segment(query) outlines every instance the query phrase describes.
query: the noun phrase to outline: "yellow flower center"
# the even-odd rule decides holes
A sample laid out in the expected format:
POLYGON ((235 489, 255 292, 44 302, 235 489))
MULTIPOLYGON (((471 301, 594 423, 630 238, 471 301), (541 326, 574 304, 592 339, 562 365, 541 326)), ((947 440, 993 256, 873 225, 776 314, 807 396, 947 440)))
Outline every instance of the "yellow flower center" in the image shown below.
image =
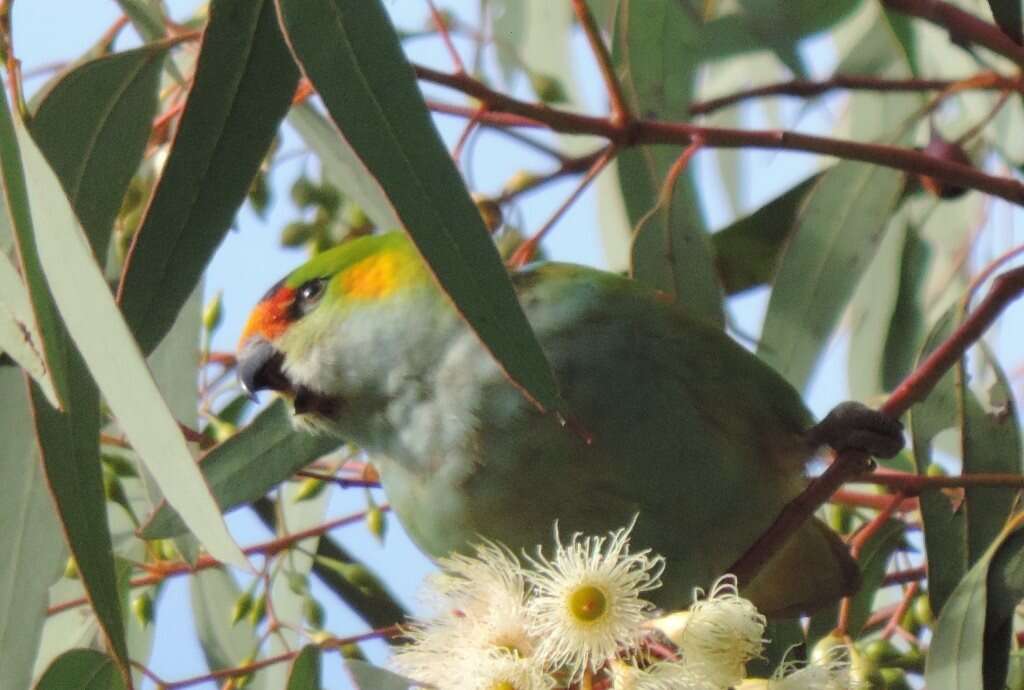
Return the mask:
POLYGON ((599 588, 593 585, 584 585, 575 589, 569 596, 569 609, 573 616, 580 621, 589 623, 598 620, 606 613, 608 606, 608 601, 604 592, 599 588))
POLYGON ((488 690, 517 690, 511 682, 504 680, 495 683, 490 686, 488 690))

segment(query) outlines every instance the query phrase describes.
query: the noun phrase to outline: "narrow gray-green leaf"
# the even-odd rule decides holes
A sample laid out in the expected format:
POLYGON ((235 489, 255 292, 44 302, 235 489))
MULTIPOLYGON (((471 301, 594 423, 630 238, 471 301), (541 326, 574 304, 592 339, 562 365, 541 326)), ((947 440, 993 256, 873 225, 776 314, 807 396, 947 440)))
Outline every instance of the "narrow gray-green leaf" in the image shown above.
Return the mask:
POLYGON ((50 374, 42 355, 42 340, 37 328, 27 290, 18 273, 5 254, 0 253, 0 350, 9 356, 37 382, 51 404, 55 406, 59 404, 50 374))
POLYGON ((48 92, 31 119, 29 129, 60 180, 86 232, 95 255, 104 262, 114 222, 126 189, 140 162, 150 133, 152 119, 157 107, 157 91, 161 69, 169 44, 163 43, 110 55, 86 62, 65 74, 48 92))
POLYGON ((1019 556, 1022 544, 1021 525, 1024 515, 1018 514, 960 581, 943 608, 933 629, 933 636, 925 664, 925 682, 929 690, 1000 690, 1004 687, 1009 649, 1008 628, 1005 624, 1024 591, 1021 587, 1022 573, 1019 556), (1000 571, 991 572, 993 562, 999 563, 1000 571))
POLYGON ((0 688, 26 688, 30 686, 32 672, 46 617, 49 587, 60 575, 66 552, 35 446, 24 378, 15 368, 2 368, 0 374, 0 432, 5 440, 0 449, 0 538, 0 552, 5 556, 0 562, 0 647, 3 651, 3 662, 0 666, 0 688))
MULTIPOLYGON (((29 204, 24 168, 17 136, 4 91, 0 88, 0 178, 3 194, 3 230, 10 230, 16 247, 22 277, 30 299, 36 332, 42 335, 60 333, 63 327, 40 264, 29 204)), ((67 343, 60 337, 43 337, 39 352, 46 370, 50 372, 52 403, 57 409, 64 405, 67 392, 62 370, 57 369, 65 359, 67 343)))
POLYGON ((29 199, 34 217, 45 218, 47 222, 39 226, 36 238, 40 260, 49 286, 67 329, 128 438, 170 502, 182 511, 189 527, 219 560, 247 567, 247 560, 231 537, 174 419, 162 398, 121 314, 115 304, 83 231, 56 177, 26 131, 19 128, 18 133, 29 186, 29 199))
MULTIPOLYGON (((967 570, 966 529, 963 512, 954 510, 948 497, 943 492, 925 492, 919 497, 920 501, 929 579, 928 594, 933 611, 938 614, 967 570)), ((913 448, 913 455, 917 473, 922 475, 926 473, 931 462, 933 440, 940 432, 957 425, 957 392, 953 370, 944 375, 924 400, 914 405, 910 411, 910 426, 913 448)), ((957 323, 955 309, 949 309, 939 320, 928 335, 917 359, 917 366, 937 347, 949 337, 957 323)))
POLYGON ((726 293, 732 295, 771 281, 788 240, 795 227, 798 211, 805 197, 819 179, 820 174, 806 180, 754 211, 711 236, 715 264, 718 276, 726 293))
POLYGON ((1022 0, 988 0, 988 5, 997 24, 1003 32, 1019 45, 1024 45, 1024 20, 1022 20, 1022 0))
POLYGON ((286 690, 318 690, 321 686, 321 656, 319 647, 313 644, 304 646, 292 663, 288 679, 286 690))
POLYGON ((167 333, 234 218, 290 104, 299 75, 281 37, 271 0, 216 0, 210 4, 209 15, 192 86, 169 156, 125 265, 117 298, 143 351, 149 353, 167 333))
POLYGON ((418 685, 413 681, 386 670, 358 660, 345 659, 345 667, 358 690, 407 690, 418 685))
MULTIPOLYGON (((620 154, 617 161, 619 177, 628 217, 635 229, 631 253, 632 274, 637 279, 674 294, 682 305, 713 323, 724 324, 721 289, 718 283, 691 170, 683 171, 671 192, 670 202, 661 196, 666 177, 682 150, 677 146, 644 146, 630 148, 620 154)), ((617 69, 624 75, 623 86, 631 108, 647 117, 669 120, 686 120, 693 95, 701 44, 701 27, 684 7, 674 0, 622 0, 618 9, 612 55, 617 69)))
POLYGON ((440 284, 508 376, 538 407, 561 411, 562 404, 553 374, 516 298, 501 259, 431 119, 396 34, 380 0, 276 0, 294 55, 322 98, 331 117, 372 176, 379 182, 395 211, 440 284))
POLYGON ((101 652, 89 649, 74 649, 60 656, 49 666, 36 685, 34 690, 67 690, 71 688, 78 690, 125 690, 125 685, 113 660, 101 652))
MULTIPOLYGON (((1004 373, 995 361, 988 357, 995 377, 994 382, 983 402, 967 385, 967 369, 966 358, 961 358, 958 367, 958 405, 960 413, 963 474, 989 473, 996 474, 1021 474, 1021 448, 1020 425, 1010 387, 1004 373)), ((1019 490, 1012 488, 986 487, 965 487, 964 511, 966 519, 968 564, 975 563, 1002 529, 1014 503, 1019 490)))
POLYGON ((882 383, 886 390, 893 390, 910 371, 925 334, 925 325, 923 293, 931 251, 926 242, 921 239, 918 229, 911 224, 907 230, 901 254, 899 287, 883 351, 882 383))
POLYGON ((844 161, 823 174, 806 199, 799 214, 794 235, 786 250, 775 279, 758 351, 760 355, 800 390, 804 387, 858 280, 874 254, 902 193, 902 173, 874 165, 844 161))
POLYGON ((929 690, 979 690, 982 686, 982 668, 984 653, 984 637, 987 590, 986 582, 989 560, 985 558, 975 564, 957 586, 942 609, 935 627, 925 666, 925 679, 929 690))
MULTIPOLYGON (((294 475, 296 471, 340 445, 340 439, 295 430, 287 404, 284 400, 277 400, 262 412, 244 429, 206 454, 199 466, 222 512, 259 498, 276 485, 294 475)), ((181 533, 186 527, 178 513, 164 502, 143 526, 142 534, 145 539, 165 538, 181 533)))
POLYGON ((1004 679, 1006 688, 1021 688, 1019 679, 1015 685, 1014 680, 1008 676, 1011 670, 1016 674, 1020 673, 1021 662, 1019 648, 1015 655, 1011 655, 1010 638, 1015 612, 1024 596, 1024 531, 1018 529, 1006 535, 996 548, 990 563, 987 579, 987 588, 985 646, 984 679, 986 686, 1002 688, 1004 679))
POLYGON ((322 166, 325 180, 337 188, 347 197, 356 203, 377 227, 383 230, 396 230, 401 228, 401 224, 385 193, 374 179, 366 174, 365 166, 334 124, 326 119, 307 102, 294 107, 288 117, 289 122, 296 130, 310 149, 317 154, 322 166))
POLYGON ((34 428, 50 492, 55 500, 68 544, 78 563, 86 593, 123 677, 130 678, 124 631, 117 596, 98 453, 99 396, 58 315, 45 274, 48 262, 43 258, 47 223, 52 217, 35 203, 38 194, 52 188, 67 207, 62 191, 22 124, 13 121, 4 96, 0 96, 0 151, 5 205, 17 242, 19 256, 33 306, 53 386, 63 407, 57 410, 34 382, 29 384, 34 428), (37 160, 51 177, 40 181, 32 174, 37 160))
MULTIPOLYGON (((255 654, 258 648, 255 628, 246 616, 233 625, 231 618, 232 609, 241 592, 230 574, 221 568, 199 571, 190 580, 191 602, 195 628, 203 654, 210 669, 215 670, 236 667, 255 654)), ((255 674, 247 687, 257 690, 264 685, 261 674, 255 674)))

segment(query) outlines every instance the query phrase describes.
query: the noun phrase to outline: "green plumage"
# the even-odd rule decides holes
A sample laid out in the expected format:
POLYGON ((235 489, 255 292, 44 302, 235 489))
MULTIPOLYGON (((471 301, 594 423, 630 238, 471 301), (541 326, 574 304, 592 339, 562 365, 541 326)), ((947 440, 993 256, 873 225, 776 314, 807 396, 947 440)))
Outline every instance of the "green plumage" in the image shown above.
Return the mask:
MULTIPOLYGON (((691 316, 650 289, 620 276, 579 266, 549 263, 528 268, 512 276, 524 310, 551 364, 574 423, 568 428, 532 407, 506 378, 431 279, 402 234, 356 240, 315 259, 286 280, 293 287, 318 276, 331 282, 320 304, 272 343, 284 356, 282 371, 294 385, 335 401, 330 414, 309 412, 310 421, 352 440, 371 455, 395 512, 417 545, 438 557, 485 537, 518 549, 549 543, 556 519, 561 533, 602 533, 625 525, 638 513, 633 545, 652 549, 668 558, 663 588, 655 593, 659 605, 678 608, 688 605, 693 587, 705 587, 724 572, 776 518, 783 506, 803 489, 802 466, 815 450, 803 435, 814 421, 796 391, 783 378, 714 327, 691 316), (397 252, 417 269, 405 272, 401 289, 377 301, 353 301, 335 287, 348 265, 377 251, 397 252)), ((768 612, 792 612, 837 596, 853 584, 856 571, 832 534, 811 523, 771 567, 771 582, 761 577, 753 589, 768 612)))

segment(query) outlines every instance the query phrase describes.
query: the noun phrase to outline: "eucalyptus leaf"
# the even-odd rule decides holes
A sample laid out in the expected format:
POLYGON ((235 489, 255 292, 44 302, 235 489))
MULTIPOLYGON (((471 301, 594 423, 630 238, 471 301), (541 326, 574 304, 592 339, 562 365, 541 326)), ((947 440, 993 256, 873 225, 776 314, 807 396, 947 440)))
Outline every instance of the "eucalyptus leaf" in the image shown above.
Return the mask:
POLYGON ((105 259, 114 221, 126 190, 142 159, 156 109, 159 77, 170 43, 160 43, 87 61, 65 74, 48 91, 36 110, 29 124, 30 132, 58 177, 85 230, 96 257, 101 261, 105 259), (70 120, 77 126, 68 127, 70 120))
POLYGON ((51 664, 35 686, 34 690, 67 690, 71 688, 78 690, 125 690, 125 684, 118 672, 117 666, 111 658, 101 652, 89 649, 74 649, 62 655, 51 664))
MULTIPOLYGON (((635 226, 631 252, 631 274, 637 279, 673 295, 692 312, 713 323, 724 325, 722 295, 712 263, 712 255, 690 167, 681 174, 671 189, 665 189, 666 177, 682 151, 678 147, 660 145, 629 148, 621 153, 617 161, 620 184, 629 220, 635 226)), ((681 4, 673 0, 624 0, 619 4, 612 55, 616 68, 624 74, 623 87, 631 109, 647 117, 669 120, 685 120, 693 96, 699 53, 701 27, 681 4)))
POLYGON ((823 174, 802 204, 793 238, 788 244, 775 279, 757 353, 799 390, 805 386, 862 273, 874 254, 902 193, 902 174, 893 170, 858 162, 843 161, 823 174))
POLYGON ((358 690, 406 690, 418 686, 415 682, 386 670, 358 660, 345 659, 345 667, 358 690))
POLYGON ((24 379, 16 369, 0 369, 0 396, 5 402, 0 408, 0 433, 6 439, 0 451, 0 541, 0 552, 6 555, 0 563, 0 647, 3 651, 3 662, 0 666, 0 688, 26 688, 30 686, 34 662, 41 639, 50 585, 58 578, 67 554, 47 488, 32 435, 26 432, 32 425, 24 379))
POLYGON ((112 297, 82 229, 57 179, 27 132, 18 128, 19 142, 24 160, 32 216, 47 219, 37 233, 38 252, 48 285, 61 312, 62 319, 100 389, 132 444, 171 503, 182 509, 190 528, 216 557, 223 561, 247 567, 248 562, 230 535, 175 422, 158 391, 150 373, 112 297))
POLYGON ((330 0, 276 0, 293 54, 325 103, 328 113, 371 174, 384 189, 396 213, 445 292, 512 381, 540 408, 564 412, 554 376, 517 300, 503 264, 486 228, 433 124, 394 29, 380 1, 330 0))
POLYGON ((307 645, 300 650, 298 655, 291 664, 286 690, 316 690, 320 688, 321 682, 321 655, 319 647, 315 645, 307 645))
MULTIPOLYGON (((926 555, 929 563, 929 581, 928 594, 932 610, 939 615, 947 600, 967 570, 966 527, 963 511, 954 510, 949 498, 942 492, 923 492, 919 498, 920 502, 926 555)), ((944 430, 957 425, 957 393, 953 370, 942 377, 926 398, 912 407, 909 414, 914 460, 918 474, 926 474, 932 461, 932 447, 935 437, 944 430)), ((957 323, 955 310, 949 309, 932 327, 917 359, 918 367, 936 347, 949 337, 957 323)))
POLYGON ((189 94, 169 155, 125 264, 117 299, 144 353, 150 353, 167 333, 228 229, 251 184, 289 106, 298 81, 298 72, 283 42, 271 0, 215 0, 210 3, 209 16, 189 94))

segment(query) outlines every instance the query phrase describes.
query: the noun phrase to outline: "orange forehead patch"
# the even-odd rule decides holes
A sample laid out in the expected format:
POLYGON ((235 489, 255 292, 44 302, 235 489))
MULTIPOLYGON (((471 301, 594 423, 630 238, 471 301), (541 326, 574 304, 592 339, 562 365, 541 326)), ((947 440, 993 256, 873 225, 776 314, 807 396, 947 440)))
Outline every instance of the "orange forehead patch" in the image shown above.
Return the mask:
POLYGON ((240 347, 254 334, 258 334, 269 340, 276 338, 285 330, 291 320, 289 310, 294 298, 295 290, 286 286, 282 286, 272 294, 261 301, 253 310, 244 328, 239 343, 240 347))
POLYGON ((356 263, 342 273, 340 277, 341 290, 347 296, 352 298, 373 299, 384 297, 391 293, 398 287, 401 259, 393 253, 386 252, 372 255, 356 263))

